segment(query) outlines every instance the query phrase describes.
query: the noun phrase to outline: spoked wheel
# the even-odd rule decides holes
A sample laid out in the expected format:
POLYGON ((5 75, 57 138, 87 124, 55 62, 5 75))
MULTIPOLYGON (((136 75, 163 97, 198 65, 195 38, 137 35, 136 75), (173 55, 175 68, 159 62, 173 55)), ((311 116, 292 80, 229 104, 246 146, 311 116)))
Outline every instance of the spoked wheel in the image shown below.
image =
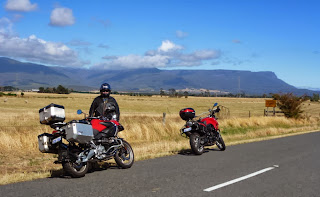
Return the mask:
POLYGON ((73 158, 69 161, 63 162, 62 164, 63 168, 71 177, 76 178, 84 177, 85 175, 88 171, 90 167, 90 166, 89 162, 81 163, 80 164, 76 163, 76 158, 73 158))
POLYGON ((218 140, 216 142, 217 147, 222 151, 224 151, 226 148, 226 146, 223 139, 221 135, 219 134, 218 140))
POLYGON ((204 146, 202 145, 201 144, 201 138, 199 134, 198 133, 194 133, 190 135, 190 145, 192 150, 196 155, 200 155, 203 154, 204 150, 204 146))
POLYGON ((133 150, 130 145, 129 143, 124 140, 123 141, 123 147, 120 148, 115 155, 115 160, 118 166, 124 169, 129 168, 133 165, 134 161, 134 155, 133 150))

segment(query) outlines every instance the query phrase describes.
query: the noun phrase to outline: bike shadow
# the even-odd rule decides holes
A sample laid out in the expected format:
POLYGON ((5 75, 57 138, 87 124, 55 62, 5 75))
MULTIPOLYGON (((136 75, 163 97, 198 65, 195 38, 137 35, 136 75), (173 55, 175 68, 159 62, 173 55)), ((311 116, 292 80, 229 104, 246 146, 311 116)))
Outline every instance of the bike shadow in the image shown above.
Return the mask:
MULTIPOLYGON (((120 168, 114 163, 110 163, 105 162, 101 163, 91 163, 91 166, 87 173, 91 173, 99 171, 104 171, 110 169, 116 169, 120 168)), ((51 170, 50 173, 50 177, 48 178, 64 178, 66 179, 73 178, 62 169, 57 169, 59 170, 51 170)))
MULTIPOLYGON (((182 150, 178 152, 179 155, 190 156, 198 156, 200 155, 195 155, 192 151, 191 149, 184 149, 186 150, 182 150)), ((204 152, 203 154, 207 153, 211 151, 219 151, 218 149, 214 148, 205 148, 204 152)))

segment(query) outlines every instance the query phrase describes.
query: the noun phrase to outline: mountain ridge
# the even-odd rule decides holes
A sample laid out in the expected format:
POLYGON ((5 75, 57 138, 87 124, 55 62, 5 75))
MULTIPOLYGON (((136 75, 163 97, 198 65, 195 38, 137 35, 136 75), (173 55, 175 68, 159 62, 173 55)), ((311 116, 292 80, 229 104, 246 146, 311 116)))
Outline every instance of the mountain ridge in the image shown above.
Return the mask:
POLYGON ((262 71, 258 72, 234 70, 168 70, 153 68, 146 68, 119 70, 109 70, 105 71, 79 68, 46 66, 41 64, 25 63, 5 57, 0 57, 0 86, 13 86, 23 89, 27 89, 43 87, 51 87, 61 85, 68 87, 76 87, 76 90, 87 91, 97 89, 102 83, 107 82, 111 84, 114 90, 121 91, 137 91, 158 92, 161 88, 165 90, 173 88, 176 89, 204 89, 232 93, 243 93, 253 95, 259 95, 273 93, 285 93, 290 92, 301 95, 305 93, 309 95, 316 92, 308 89, 299 89, 289 84, 278 78, 274 72, 270 71, 262 71))

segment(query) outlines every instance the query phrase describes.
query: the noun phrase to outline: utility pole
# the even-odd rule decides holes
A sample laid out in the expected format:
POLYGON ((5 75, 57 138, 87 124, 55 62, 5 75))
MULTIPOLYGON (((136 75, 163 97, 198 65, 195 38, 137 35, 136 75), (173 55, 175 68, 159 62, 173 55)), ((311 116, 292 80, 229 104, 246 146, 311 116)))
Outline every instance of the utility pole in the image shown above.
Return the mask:
POLYGON ((241 97, 240 86, 240 75, 238 78, 238 87, 239 99, 241 97))

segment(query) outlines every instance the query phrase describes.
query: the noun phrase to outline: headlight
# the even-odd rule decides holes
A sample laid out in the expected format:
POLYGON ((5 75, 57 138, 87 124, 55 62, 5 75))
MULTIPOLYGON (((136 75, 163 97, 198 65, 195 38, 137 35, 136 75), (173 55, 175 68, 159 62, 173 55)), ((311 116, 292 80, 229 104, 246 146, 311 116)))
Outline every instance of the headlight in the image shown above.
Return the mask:
POLYGON ((193 122, 192 121, 188 121, 186 124, 187 127, 191 127, 193 124, 193 122))

